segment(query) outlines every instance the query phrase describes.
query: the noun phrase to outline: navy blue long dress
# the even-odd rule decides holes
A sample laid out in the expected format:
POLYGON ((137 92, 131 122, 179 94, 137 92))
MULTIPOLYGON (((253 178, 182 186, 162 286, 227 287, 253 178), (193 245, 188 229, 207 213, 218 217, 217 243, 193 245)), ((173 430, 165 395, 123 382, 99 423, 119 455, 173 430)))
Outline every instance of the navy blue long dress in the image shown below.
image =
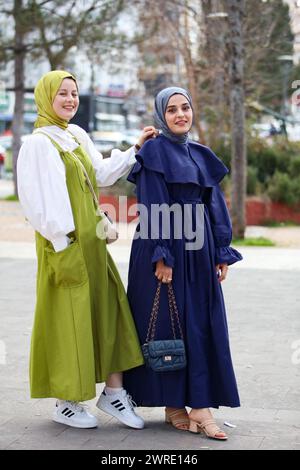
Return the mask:
MULTIPOLYGON (((225 201, 218 184, 228 171, 224 165, 209 148, 190 141, 185 144, 175 143, 161 135, 155 139, 146 142, 137 156, 137 161, 128 178, 132 182, 136 184, 138 203, 143 204, 150 210, 152 204, 191 204, 194 219, 196 204, 203 204, 204 210, 204 243, 201 249, 193 250, 186 250, 186 240, 184 236, 178 239, 174 236, 175 222, 171 223, 171 235, 167 238, 159 225, 157 239, 143 239, 137 236, 133 241, 130 260, 128 286, 128 296, 141 344, 145 342, 153 301, 157 286, 157 280, 154 274, 156 260, 163 258, 166 265, 173 267, 173 285, 185 341, 187 357, 187 368, 170 372, 155 372, 144 365, 124 372, 124 385, 138 406, 166 406, 180 408, 185 407, 200 408, 225 406, 236 407, 240 405, 236 382, 231 357, 225 308, 221 286, 218 280, 215 266, 219 263, 232 264, 242 259, 241 254, 229 246, 232 238, 232 227, 225 201)), ((168 310, 167 286, 163 283, 155 339, 173 339, 168 310)), ((149 233, 158 227, 151 227, 149 214, 149 233)))

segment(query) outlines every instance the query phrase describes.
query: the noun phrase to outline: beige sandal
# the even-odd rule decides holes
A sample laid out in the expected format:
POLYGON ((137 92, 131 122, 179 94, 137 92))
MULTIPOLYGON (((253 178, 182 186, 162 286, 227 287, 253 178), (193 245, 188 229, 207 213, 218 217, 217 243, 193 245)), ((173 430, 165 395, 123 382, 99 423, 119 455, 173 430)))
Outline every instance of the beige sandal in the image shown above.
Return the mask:
POLYGON ((190 416, 190 424, 189 431, 193 433, 205 433, 208 438, 219 440, 227 440, 228 436, 218 427, 214 419, 213 418, 207 419, 203 421, 199 421, 193 420, 190 416))
POLYGON ((178 430, 187 431, 189 430, 190 422, 188 415, 188 414, 185 408, 181 409, 170 409, 173 411, 169 411, 166 407, 165 412, 165 422, 170 424, 178 430), (182 426, 186 426, 187 427, 182 427, 182 426))

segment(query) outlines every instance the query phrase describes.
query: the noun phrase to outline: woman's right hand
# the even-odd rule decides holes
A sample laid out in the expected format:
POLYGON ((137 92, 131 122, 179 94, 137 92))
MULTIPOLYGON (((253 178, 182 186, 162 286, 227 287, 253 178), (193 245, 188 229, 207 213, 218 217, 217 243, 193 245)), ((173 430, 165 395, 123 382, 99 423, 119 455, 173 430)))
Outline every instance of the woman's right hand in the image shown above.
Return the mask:
POLYGON ((164 283, 170 283, 172 280, 173 269, 172 268, 165 265, 163 259, 157 261, 156 266, 155 276, 156 276, 158 280, 163 282, 164 283))
POLYGON ((153 126, 148 126, 144 128, 137 142, 138 146, 141 147, 142 147, 145 142, 146 141, 151 138, 155 138, 159 133, 157 129, 153 126))

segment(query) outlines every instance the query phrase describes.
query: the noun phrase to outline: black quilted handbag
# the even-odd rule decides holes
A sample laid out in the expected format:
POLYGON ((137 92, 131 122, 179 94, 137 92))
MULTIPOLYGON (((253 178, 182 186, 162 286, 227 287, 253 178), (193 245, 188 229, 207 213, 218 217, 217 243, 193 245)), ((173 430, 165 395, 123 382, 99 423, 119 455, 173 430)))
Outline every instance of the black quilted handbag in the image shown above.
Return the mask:
POLYGON ((185 368, 186 364, 186 358, 184 340, 174 293, 173 289, 171 284, 168 284, 168 289, 169 311, 173 336, 174 339, 170 340, 154 340, 156 324, 158 315, 161 285, 159 281, 150 318, 147 336, 145 343, 142 346, 142 350, 146 365, 156 372, 160 372, 173 371, 185 368), (177 323, 181 338, 182 339, 176 339, 176 331, 174 317, 176 318, 177 323))

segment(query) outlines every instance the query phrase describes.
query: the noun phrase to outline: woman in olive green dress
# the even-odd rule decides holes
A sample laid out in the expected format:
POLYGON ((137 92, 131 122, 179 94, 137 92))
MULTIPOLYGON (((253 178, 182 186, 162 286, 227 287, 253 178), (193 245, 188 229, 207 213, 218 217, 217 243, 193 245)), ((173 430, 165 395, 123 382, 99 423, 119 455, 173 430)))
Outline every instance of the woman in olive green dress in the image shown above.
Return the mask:
MULTIPOLYGON (((132 428, 144 428, 143 419, 135 414, 131 398, 122 387, 122 371, 141 365, 143 360, 135 328, 124 289, 116 267, 106 247, 106 240, 97 237, 97 225, 101 219, 97 214, 91 189, 87 183, 87 175, 98 197, 98 186, 107 186, 112 184, 130 169, 135 162, 135 147, 123 152, 114 149, 110 158, 105 159, 99 154, 85 131, 68 121, 76 114, 79 103, 77 81, 69 72, 53 71, 42 76, 35 89, 35 98, 38 114, 33 134, 27 138, 21 148, 18 159, 18 185, 19 197, 26 217, 36 231, 36 245, 38 261, 37 282, 37 299, 31 345, 30 370, 31 398, 53 397, 57 399, 53 417, 56 422, 82 428, 97 427, 97 419, 78 402, 93 399, 96 394, 96 383, 106 382, 106 386, 97 403, 98 407, 132 428)), ((137 149, 150 137, 155 136, 155 128, 149 127, 144 129, 137 143, 137 149)))

